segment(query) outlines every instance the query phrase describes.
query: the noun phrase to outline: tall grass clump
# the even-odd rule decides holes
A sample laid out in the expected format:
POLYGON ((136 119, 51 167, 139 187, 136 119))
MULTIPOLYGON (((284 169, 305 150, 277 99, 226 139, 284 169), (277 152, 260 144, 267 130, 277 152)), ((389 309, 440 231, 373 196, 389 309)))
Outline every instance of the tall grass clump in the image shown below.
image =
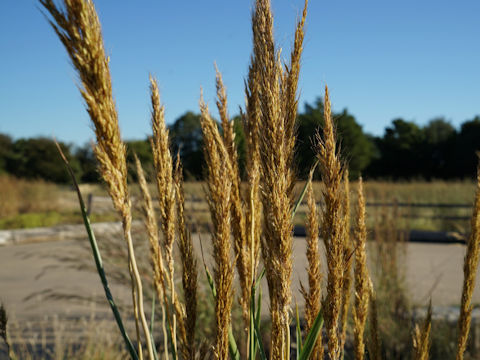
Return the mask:
POLYGON ((461 299, 460 314, 458 322, 458 329, 457 350, 456 359, 460 360, 464 358, 470 327, 471 319, 471 313, 473 309, 471 302, 475 285, 476 275, 480 253, 480 165, 477 168, 477 185, 475 193, 475 198, 471 223, 471 232, 468 240, 466 253, 464 263, 464 279, 461 299))
POLYGON ((54 184, 48 183, 42 180, 32 180, 19 179, 7 174, 0 174, 0 187, 2 190, 2 201, 0 201, 0 217, 3 218, 20 214, 35 212, 45 212, 57 209, 58 186, 54 184))
MULTIPOLYGON (((197 260, 186 214, 181 159, 172 155, 168 130, 156 80, 150 76, 152 144, 158 205, 156 211, 140 162, 135 160, 150 251, 151 280, 159 306, 153 306, 151 320, 147 321, 144 307, 143 284, 132 239, 132 207, 127 181, 126 147, 121 137, 109 69, 109 60, 105 54, 100 24, 92 0, 63 0, 61 8, 51 0, 38 0, 48 14, 49 22, 63 44, 80 79, 80 90, 95 130, 96 140, 94 148, 101 174, 117 212, 121 215, 132 296, 132 311, 135 327, 135 341, 130 341, 119 310, 110 291, 97 244, 79 190, 78 195, 96 264, 108 300, 131 359, 241 359, 289 359, 292 350, 290 332, 292 317, 293 219, 305 193, 307 197, 307 257, 308 287, 302 287, 305 304, 306 328, 302 331, 297 309, 295 342, 297 359, 342 359, 345 355, 352 283, 354 288, 353 330, 355 359, 372 358, 380 359, 382 355, 382 308, 379 301, 384 281, 389 287, 389 277, 379 277, 380 293, 374 289, 367 268, 365 209, 365 198, 361 179, 357 194, 357 214, 353 234, 350 234, 350 188, 346 163, 340 157, 328 87, 325 87, 324 126, 316 135, 317 161, 322 179, 323 205, 319 214, 312 184, 314 167, 299 199, 294 199, 295 124, 298 104, 298 84, 308 2, 296 24, 293 44, 289 59, 283 62, 273 34, 274 26, 270 0, 256 0, 252 15, 253 47, 247 78, 245 82, 246 104, 242 117, 247 140, 246 172, 248 179, 242 187, 232 122, 227 111, 227 92, 220 72, 216 69, 217 106, 221 123, 214 120, 202 94, 200 98, 201 124, 204 142, 206 184, 205 189, 212 225, 211 240, 213 271, 204 263, 205 275, 211 295, 214 317, 212 337, 198 340, 199 308, 204 305, 199 297, 197 260), (268 286, 269 301, 270 342, 266 347, 262 338, 261 293, 258 289, 264 275, 268 286), (156 307, 161 310, 162 341, 156 345, 153 328, 156 307), (237 295, 243 322, 240 332, 234 334, 232 320, 237 295), (320 239, 324 244, 327 272, 326 277, 321 273, 320 239), (235 277, 238 277, 239 292, 235 295, 235 277), (182 274, 175 265, 179 258, 182 274), (370 332, 366 336, 367 318, 370 332), (325 333, 321 332, 325 317, 325 333)), ((471 297, 478 258, 478 220, 480 196, 477 189, 476 204, 465 264, 465 281, 459 325, 458 359, 462 359, 470 325, 471 297)), ((415 358, 428 358, 431 323, 431 312, 422 329, 414 331, 415 358)), ((379 243, 379 262, 398 280, 395 243, 379 243)), ((400 318, 405 318, 404 308, 395 303, 400 318)))

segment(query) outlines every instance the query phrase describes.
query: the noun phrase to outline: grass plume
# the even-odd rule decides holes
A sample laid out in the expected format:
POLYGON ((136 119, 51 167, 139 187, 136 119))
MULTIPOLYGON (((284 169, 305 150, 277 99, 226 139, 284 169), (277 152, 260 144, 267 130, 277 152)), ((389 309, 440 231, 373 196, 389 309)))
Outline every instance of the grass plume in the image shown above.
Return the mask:
POLYGON ((415 326, 413 337, 413 360, 429 360, 429 353, 431 342, 430 335, 432 323, 432 306, 430 301, 427 313, 427 317, 425 319, 421 331, 417 323, 415 326))
POLYGON ((185 213, 185 198, 183 184, 182 168, 179 157, 177 157, 175 172, 175 184, 177 204, 177 219, 179 239, 178 243, 182 265, 182 283, 184 292, 185 306, 185 318, 183 322, 185 327, 185 337, 183 355, 184 359, 195 359, 196 348, 195 343, 195 330, 197 315, 197 280, 198 276, 197 269, 197 261, 195 257, 191 234, 188 228, 185 213))
POLYGON ((289 312, 291 298, 292 246, 292 233, 293 226, 291 218, 294 173, 292 167, 295 139, 294 130, 297 108, 297 88, 299 64, 302 51, 303 37, 303 29, 306 13, 306 7, 296 29, 296 37, 291 56, 291 64, 284 70, 279 60, 279 54, 276 49, 273 33, 273 19, 269 0, 258 0, 252 16, 253 40, 253 52, 250 71, 258 83, 256 87, 249 86, 255 97, 258 93, 259 116, 259 131, 262 135, 259 142, 260 166, 263 180, 262 185, 262 197, 264 221, 264 240, 262 246, 262 254, 266 270, 266 275, 269 288, 272 323, 272 331, 278 336, 272 336, 271 345, 272 359, 288 358, 289 344, 289 312))
MULTIPOLYGON (((150 194, 141 163, 136 154, 134 156, 139 185, 142 195, 142 208, 144 215, 144 220, 150 245, 150 258, 153 271, 153 283, 157 296, 161 303, 162 315, 162 325, 168 320, 170 331, 172 327, 170 314, 165 283, 166 271, 164 264, 163 255, 159 246, 158 228, 155 211, 153 205, 152 199, 150 194)), ((165 327, 163 327, 164 345, 165 357, 168 358, 168 337, 165 327)))
MULTIPOLYGON (((312 327, 316 317, 320 310, 321 306, 321 285, 322 281, 321 262, 319 247, 319 219, 313 189, 312 182, 310 181, 307 188, 307 204, 308 208, 307 219, 307 237, 306 235, 308 268, 307 267, 309 285, 308 292, 302 287, 302 291, 305 301, 305 314, 306 326, 305 330, 307 334, 312 327)), ((323 351, 322 336, 320 334, 317 340, 312 355, 312 360, 323 360, 323 351)))
POLYGON ((254 282, 260 254, 260 239, 262 227, 262 205, 260 193, 260 146, 259 142, 260 138, 259 128, 261 119, 260 118, 259 87, 260 81, 258 67, 255 60, 255 56, 252 56, 247 79, 245 82, 245 87, 246 113, 242 114, 243 126, 245 134, 246 144, 246 171, 248 187, 246 213, 246 228, 249 239, 248 243, 250 258, 250 284, 254 282))
POLYGON ((214 350, 217 359, 228 359, 228 334, 231 324, 231 314, 233 298, 233 279, 234 275, 233 264, 230 253, 232 248, 231 239, 231 193, 232 185, 230 180, 231 168, 229 157, 216 123, 211 117, 207 105, 203 102, 203 96, 200 101, 201 123, 204 139, 204 152, 207 165, 207 174, 208 200, 213 226, 213 256, 215 263, 214 278, 217 295, 215 301, 216 335, 214 350))
POLYGON ((342 194, 341 183, 343 174, 342 167, 336 145, 335 129, 331 115, 331 108, 328 87, 325 88, 324 125, 322 135, 317 134, 319 166, 325 187, 324 194, 325 207, 323 212, 322 231, 322 237, 325 243, 327 258, 327 265, 328 271, 325 316, 328 344, 328 352, 330 359, 335 360, 340 358, 339 320, 342 302, 343 280, 345 265, 345 245, 343 237, 343 231, 344 219, 342 215, 342 194))
POLYGON ((127 186, 126 149, 121 137, 118 122, 118 116, 112 93, 112 89, 108 58, 105 53, 100 23, 93 2, 89 0, 63 0, 64 9, 58 8, 52 0, 39 0, 41 5, 47 10, 53 20, 48 20, 65 48, 81 80, 80 91, 84 100, 89 114, 94 126, 97 142, 94 147, 94 151, 99 164, 99 171, 106 184, 114 206, 121 216, 124 235, 128 247, 129 267, 132 285, 132 297, 137 333, 138 351, 141 359, 143 353, 139 328, 141 323, 143 330, 148 353, 150 359, 154 358, 150 334, 143 307, 142 284, 135 257, 131 235, 131 204, 127 186))
POLYGON ((355 265, 354 269, 355 297, 355 305, 353 309, 354 329, 354 347, 355 359, 360 360, 364 360, 365 351, 364 334, 366 321, 368 316, 370 289, 369 277, 367 265, 366 243, 367 239, 367 231, 365 222, 366 214, 366 205, 363 190, 363 182, 361 177, 358 182, 357 197, 357 217, 354 230, 355 248, 355 265))
POLYGON ((348 319, 352 289, 351 289, 353 277, 352 271, 353 249, 350 233, 350 188, 348 167, 346 168, 343 174, 344 195, 343 196, 343 234, 344 248, 345 266, 343 280, 343 287, 342 302, 340 320, 341 327, 340 346, 343 351, 347 335, 348 319))
POLYGON ((235 141, 235 135, 233 127, 233 122, 229 118, 227 108, 227 96, 221 73, 216 67, 216 72, 217 106, 221 121, 223 133, 223 142, 229 157, 231 173, 228 175, 232 184, 231 191, 231 209, 232 223, 231 223, 234 240, 234 245, 235 253, 237 258, 236 262, 241 291, 240 302, 242 309, 242 313, 245 325, 245 335, 249 324, 249 315, 251 282, 250 249, 249 242, 247 238, 247 232, 244 205, 241 195, 241 181, 238 160, 238 156, 235 141))
POLYGON ((458 330, 457 349, 456 360, 462 360, 466 349, 467 341, 470 329, 472 307, 471 302, 475 285, 476 274, 477 270, 480 252, 480 167, 477 167, 477 185, 475 193, 475 198, 471 223, 471 233, 467 245, 466 253, 464 261, 464 278, 462 292, 460 311, 460 315, 458 321, 458 330))
POLYGON ((163 236, 163 243, 165 250, 166 270, 166 280, 169 290, 171 305, 171 327, 173 346, 176 353, 177 345, 176 339, 177 321, 177 315, 181 316, 177 303, 174 279, 174 258, 173 254, 175 238, 176 205, 175 204, 175 190, 173 178, 173 162, 169 146, 169 133, 166 127, 164 117, 164 108, 160 103, 160 99, 157 81, 152 77, 150 77, 150 88, 152 112, 151 117, 151 121, 153 133, 153 137, 151 141, 156 178, 156 183, 159 196, 160 217, 161 221, 161 228, 163 236))

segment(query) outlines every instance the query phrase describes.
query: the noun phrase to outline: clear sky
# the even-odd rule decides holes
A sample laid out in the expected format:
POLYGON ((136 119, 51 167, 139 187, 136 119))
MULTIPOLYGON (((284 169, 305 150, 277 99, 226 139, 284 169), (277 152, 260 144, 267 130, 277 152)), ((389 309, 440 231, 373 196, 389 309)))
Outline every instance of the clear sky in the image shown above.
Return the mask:
MULTIPOLYGON (((456 126, 480 113, 480 0, 363 0, 310 1, 300 83, 300 111, 306 101, 311 103, 322 94, 325 84, 329 85, 334 111, 348 109, 367 132, 380 136, 393 118, 402 117, 422 125, 434 117, 443 116, 456 126)), ((123 137, 127 139, 140 139, 149 134, 148 73, 158 77, 162 99, 166 107, 166 118, 169 123, 188 110, 198 111, 199 88, 203 86, 206 100, 214 108, 214 60, 223 73, 229 97, 231 115, 236 114, 244 99, 243 82, 246 75, 251 48, 250 18, 253 0, 180 0, 97 0, 96 4, 102 24, 106 49, 111 58, 113 85, 123 137)), ((0 8, 0 133, 6 133, 16 138, 42 135, 81 145, 92 138, 92 130, 76 85, 77 77, 64 50, 34 0, 1 0, 0 8)), ((277 41, 286 57, 293 38, 294 24, 303 7, 302 0, 272 0, 277 41)))

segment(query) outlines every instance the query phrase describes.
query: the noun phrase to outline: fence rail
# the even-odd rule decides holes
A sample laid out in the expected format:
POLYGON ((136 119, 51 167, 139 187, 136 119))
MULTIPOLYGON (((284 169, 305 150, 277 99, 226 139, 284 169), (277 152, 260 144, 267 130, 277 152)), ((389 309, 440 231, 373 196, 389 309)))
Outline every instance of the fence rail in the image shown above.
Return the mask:
POLYGON ((367 202, 366 206, 373 207, 398 207, 421 208, 464 208, 468 209, 472 208, 472 204, 462 204, 456 203, 458 204, 444 203, 419 203, 399 202, 395 203, 395 202, 391 203, 379 202, 367 202))

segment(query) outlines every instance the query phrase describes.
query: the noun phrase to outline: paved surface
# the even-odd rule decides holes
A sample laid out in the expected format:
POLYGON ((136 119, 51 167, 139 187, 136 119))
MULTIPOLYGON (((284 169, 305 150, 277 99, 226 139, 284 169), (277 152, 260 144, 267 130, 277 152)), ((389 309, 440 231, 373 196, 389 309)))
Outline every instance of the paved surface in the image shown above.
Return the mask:
MULTIPOLYGON (((23 328, 21 338, 31 343, 37 343, 46 339, 52 341, 60 334, 69 340, 87 326, 84 319, 94 316, 101 319, 112 327, 112 316, 104 298, 103 289, 96 273, 92 271, 92 267, 84 264, 93 264, 85 236, 74 239, 29 243, 12 244, 0 247, 0 301, 5 304, 12 325, 23 328)), ((461 244, 441 244, 405 243, 405 252, 399 251, 401 268, 404 272, 408 292, 413 304, 425 306, 431 296, 434 306, 448 309, 459 303, 463 277, 462 269, 465 246, 461 244)), ((306 284, 307 280, 305 268, 307 264, 305 253, 305 243, 303 238, 294 238, 294 270, 292 278, 292 288, 294 298, 302 308, 303 303, 299 288, 300 281, 306 284)), ((112 291, 119 304, 125 306, 122 314, 126 317, 130 308, 131 294, 128 286, 111 280, 112 291)), ((210 249, 208 236, 202 235, 207 263, 210 261, 210 249)), ((474 304, 480 304, 480 280, 478 276, 473 300, 474 304)), ((263 314, 268 314, 268 298, 264 296, 263 314)), ((195 240, 200 262, 199 237, 195 236, 195 240)), ((267 282, 263 281, 263 293, 268 295, 267 282)), ((103 236, 97 234, 100 242, 103 236)))
MULTIPOLYGON (((92 311, 90 300, 99 300, 95 310, 109 309, 102 306, 103 289, 96 274, 81 264, 89 261, 90 255, 85 247, 86 239, 81 238, 76 240, 70 240, 13 245, 0 247, 0 299, 6 306, 9 312, 20 320, 34 316, 72 315, 92 311), (72 262, 75 258, 79 259, 78 263, 72 262)), ((462 269, 465 246, 460 244, 442 244, 406 243, 405 254, 401 256, 402 269, 405 269, 405 278, 409 294, 413 302, 420 305, 426 304, 431 296, 434 306, 445 306, 459 304, 463 276, 462 269)), ((301 303, 301 297, 298 291, 300 281, 306 282, 306 271, 305 242, 300 238, 296 238, 294 244, 294 271, 292 279, 292 287, 296 299, 301 303)), ((130 298, 128 287, 114 282, 112 286, 114 294, 127 304, 130 298)), ((474 303, 480 303, 480 280, 477 276, 477 284, 473 299, 474 303)), ((209 246, 205 246, 205 253, 209 253, 209 246)), ((208 243, 208 238, 204 236, 203 241, 208 243)), ((267 293, 266 283, 263 292, 267 293)))

